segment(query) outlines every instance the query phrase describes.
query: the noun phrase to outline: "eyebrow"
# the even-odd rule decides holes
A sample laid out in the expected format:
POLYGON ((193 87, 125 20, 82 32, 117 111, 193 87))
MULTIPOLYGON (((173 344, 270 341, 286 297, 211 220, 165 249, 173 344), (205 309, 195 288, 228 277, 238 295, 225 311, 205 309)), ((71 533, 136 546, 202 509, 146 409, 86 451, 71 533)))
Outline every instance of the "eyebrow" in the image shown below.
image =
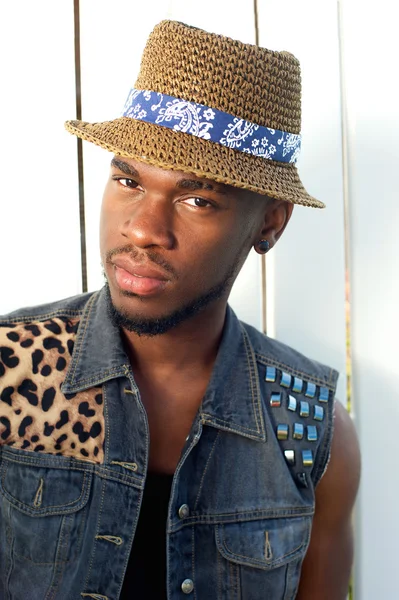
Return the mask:
MULTIPOLYGON (((219 194, 226 195, 227 192, 219 185, 216 187, 207 181, 203 181, 192 179, 185 178, 177 181, 176 187, 180 189, 185 189, 193 191, 201 189, 205 190, 212 191, 219 194)), ((111 166, 118 169, 127 175, 137 178, 139 177, 139 172, 133 167, 128 163, 115 157, 111 161, 111 166)))
POLYGON ((176 187, 180 189, 187 189, 192 191, 200 189, 212 191, 219 194, 227 194, 221 187, 214 187, 211 183, 204 181, 188 179, 181 179, 176 183, 176 187))
POLYGON ((129 175, 133 177, 139 177, 139 174, 137 170, 126 162, 114 157, 111 161, 111 166, 116 168, 123 172, 124 174, 129 175))

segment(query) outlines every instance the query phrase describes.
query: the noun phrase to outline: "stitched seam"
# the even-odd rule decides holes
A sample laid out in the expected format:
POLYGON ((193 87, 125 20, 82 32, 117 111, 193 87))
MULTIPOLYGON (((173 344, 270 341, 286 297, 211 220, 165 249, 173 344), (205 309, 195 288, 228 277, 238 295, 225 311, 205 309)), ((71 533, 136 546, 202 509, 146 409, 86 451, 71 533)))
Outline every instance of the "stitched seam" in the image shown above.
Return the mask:
MULTIPOLYGON (((56 462, 51 462, 51 459, 42 461, 23 457, 15 457, 4 448, 3 453, 8 461, 19 464, 45 468, 53 468, 61 470, 76 471, 80 471, 86 473, 92 473, 102 478, 117 481, 127 485, 131 485, 141 489, 143 486, 143 481, 140 477, 124 473, 119 473, 99 463, 88 463, 87 468, 77 466, 76 464, 68 465, 61 465, 56 462)), ((78 461, 82 463, 87 461, 78 461)))
POLYGON ((61 527, 61 533, 59 541, 57 547, 56 555, 56 562, 50 587, 46 596, 45 600, 54 600, 57 589, 62 579, 62 574, 65 568, 65 561, 61 561, 57 560, 57 558, 62 552, 63 546, 68 544, 70 533, 70 517, 63 516, 63 523, 61 527))
POLYGON ((254 394, 253 377, 253 373, 252 366, 250 360, 250 355, 246 333, 243 326, 241 325, 242 336, 246 352, 247 364, 248 365, 250 385, 251 389, 252 405, 253 410, 256 424, 256 429, 258 433, 260 430, 258 420, 254 403, 254 394))
MULTIPOLYGON (((99 512, 97 520, 96 531, 96 535, 100 535, 100 525, 102 514, 104 502, 106 484, 104 481, 102 485, 101 498, 99 512)), ((91 575, 91 572, 95 558, 97 547, 97 542, 94 543, 89 568, 84 587, 86 588, 91 575)))
POLYGON ((245 560, 248 562, 255 563, 261 566, 266 566, 270 567, 272 565, 277 565, 281 562, 286 558, 293 555, 297 552, 304 546, 304 541, 298 546, 294 549, 287 553, 281 556, 277 559, 273 561, 268 561, 266 560, 262 561, 258 559, 249 556, 236 553, 229 548, 224 538, 221 545, 227 552, 231 557, 237 557, 245 560))
POLYGON ((236 565, 236 571, 237 589, 237 600, 240 600, 241 596, 241 592, 240 577, 240 571, 238 565, 236 565))
POLYGON ((218 431, 213 444, 204 469, 201 479, 196 499, 195 501, 194 510, 196 510, 198 505, 200 494, 201 494, 204 480, 206 474, 212 457, 217 443, 219 438, 220 431, 218 431))
MULTIPOLYGON (((202 416, 207 418, 215 422, 217 422, 223 424, 227 426, 229 425, 231 426, 231 423, 222 419, 218 417, 215 417, 206 413, 202 413, 202 416)), ((248 428, 241 425, 235 425, 236 429, 241 429, 252 433, 259 434, 259 430, 248 428)), ((230 428, 232 427, 227 427, 229 431, 233 431, 235 430, 230 428)))
POLYGON ((23 323, 29 323, 38 322, 40 323, 51 318, 55 318, 64 316, 67 317, 81 316, 84 310, 84 308, 79 311, 70 309, 63 310, 63 309, 42 315, 34 315, 22 317, 2 318, 0 319, 0 323, 10 323, 14 324, 23 323))
POLYGON ((104 462, 107 463, 109 462, 109 450, 110 428, 108 414, 107 390, 107 386, 104 385, 102 390, 103 394, 103 411, 105 428, 106 432, 105 431, 104 446, 104 462))
MULTIPOLYGON (((43 566, 48 565, 53 565, 55 564, 54 561, 46 562, 35 562, 31 560, 31 559, 20 554, 14 551, 13 554, 19 558, 24 559, 22 560, 30 562, 33 565, 39 565, 43 566)), ((69 559, 68 561, 63 561, 66 563, 70 563, 69 559)))
MULTIPOLYGON (((62 505, 54 505, 45 509, 36 509, 36 510, 29 505, 21 501, 10 493, 5 486, 5 479, 8 465, 4 465, 3 470, 2 480, 1 480, 3 492, 6 496, 12 499, 15 506, 17 506, 21 511, 30 515, 35 514, 38 516, 49 516, 53 514, 55 509, 62 509, 65 515, 78 510, 81 505, 82 499, 87 502, 89 488, 91 487, 87 485, 87 473, 84 473, 83 478, 81 494, 76 500, 62 505), (68 510, 68 506, 74 507, 68 510)), ((60 510, 56 512, 61 512, 60 510)))
POLYGON ((196 528, 192 527, 192 580, 194 583, 194 590, 193 588, 194 594, 194 600, 197 598, 196 589, 195 568, 195 539, 194 535, 195 529, 196 528))
POLYGON ((209 515, 189 517, 184 522, 177 522, 169 528, 168 533, 175 533, 188 526, 196 525, 209 525, 235 523, 242 523, 257 520, 265 520, 289 518, 302 517, 313 517, 314 513, 314 507, 313 507, 307 511, 298 512, 294 509, 281 514, 263 512, 239 515, 234 513, 226 514, 220 514, 213 516, 207 516, 209 515))
MULTIPOLYGON (((221 554, 218 550, 217 553, 217 562, 218 582, 218 600, 222 600, 221 583, 222 579, 221 558, 222 558, 221 554)), ((218 540, 218 532, 217 528, 215 533, 216 539, 216 543, 218 540)))
POLYGON ((83 331, 80 331, 75 343, 74 356, 75 362, 71 374, 71 378, 72 382, 75 381, 75 375, 76 369, 80 359, 80 354, 83 343, 86 333, 89 321, 90 316, 94 301, 96 295, 94 294, 89 300, 85 307, 85 311, 82 316, 81 328, 84 323, 84 327, 83 331), (77 352, 76 359, 75 358, 75 352, 77 352))
POLYGON ((261 397, 259 385, 259 375, 257 370, 256 361, 256 357, 250 341, 249 337, 242 324, 241 323, 241 327, 244 334, 244 340, 246 344, 247 348, 248 362, 249 364, 249 354, 252 359, 250 366, 251 374, 252 397, 254 401, 253 384, 254 384, 256 388, 256 398, 257 408, 254 403, 254 411, 258 429, 263 434, 265 435, 265 427, 263 419, 263 415, 261 405, 261 397), (260 427, 258 424, 258 417, 260 421, 260 427), (256 412, 256 407, 257 409, 257 415, 256 412))
POLYGON ((127 481, 126 478, 130 476, 122 474, 118 475, 120 474, 115 473, 114 475, 110 475, 105 473, 98 473, 99 477, 104 480, 115 481, 122 484, 141 490, 144 486, 144 482, 136 480, 127 481))
POLYGON ((326 426, 320 439, 314 467, 314 485, 316 486, 323 476, 327 469, 331 454, 331 446, 334 429, 334 418, 336 403, 335 397, 327 406, 327 414, 328 418, 325 420, 326 426))
POLYGON ((85 379, 81 379, 77 381, 72 381, 72 383, 68 384, 63 388, 67 390, 66 392, 67 394, 69 389, 75 389, 76 383, 79 387, 82 386, 92 385, 106 379, 110 375, 123 375, 122 369, 123 369, 125 365, 120 365, 120 366, 109 368, 111 369, 104 370, 100 372, 85 379))
MULTIPOLYGON (((73 457, 65 456, 62 457, 61 461, 57 461, 58 457, 54 454, 50 454, 45 452, 35 453, 35 457, 26 456, 18 456, 9 451, 7 446, 0 445, 0 450, 2 450, 5 456, 5 460, 16 463, 27 464, 47 468, 61 469, 66 468, 69 470, 80 470, 93 472, 93 468, 102 464, 89 460, 83 458, 79 460, 73 457), (62 466, 62 461, 66 460, 70 461, 68 466, 62 466), (87 463, 87 468, 83 467, 87 463), (38 458, 39 455, 42 458, 38 458), (82 465, 81 467, 76 465, 82 465)), ((34 454, 31 451, 23 450, 23 452, 34 454)), ((22 450, 17 448, 15 449, 22 450)))

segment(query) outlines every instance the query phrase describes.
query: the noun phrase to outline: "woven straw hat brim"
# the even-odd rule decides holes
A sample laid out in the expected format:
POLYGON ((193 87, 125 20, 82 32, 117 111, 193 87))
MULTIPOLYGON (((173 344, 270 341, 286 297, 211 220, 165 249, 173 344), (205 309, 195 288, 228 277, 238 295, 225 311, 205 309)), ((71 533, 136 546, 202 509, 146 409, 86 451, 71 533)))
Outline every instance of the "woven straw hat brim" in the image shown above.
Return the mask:
POLYGON ((126 117, 122 117, 111 121, 93 124, 76 120, 67 121, 64 126, 69 132, 84 140, 91 142, 117 155, 138 160, 162 168, 192 173, 199 177, 251 191, 277 199, 300 205, 317 208, 325 208, 324 204, 307 193, 301 182, 295 165, 276 162, 235 150, 185 133, 179 132, 160 126, 126 117))

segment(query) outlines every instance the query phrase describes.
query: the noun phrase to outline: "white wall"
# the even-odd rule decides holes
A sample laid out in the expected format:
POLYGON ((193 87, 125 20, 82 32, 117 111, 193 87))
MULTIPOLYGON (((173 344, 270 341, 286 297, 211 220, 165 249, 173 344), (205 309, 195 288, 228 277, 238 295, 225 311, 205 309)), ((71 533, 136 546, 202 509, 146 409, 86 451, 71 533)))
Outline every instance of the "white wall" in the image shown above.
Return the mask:
POLYGON ((75 87, 73 25, 73 3, 42 0, 38 2, 0 2, 0 79, 1 83, 0 106, 1 123, 0 180, 0 252, 1 258, 0 301, 0 313, 30 304, 37 304, 56 298, 75 294, 80 291, 80 242, 76 155, 76 140, 64 133, 63 126, 65 115, 75 115, 75 87))
POLYGON ((397 457, 399 410, 398 374, 399 304, 399 197, 397 179, 399 160, 399 132, 397 66, 397 16, 390 0, 382 0, 377 4, 355 0, 342 2, 343 59, 345 83, 345 111, 347 131, 350 243, 350 268, 352 299, 353 390, 354 413, 360 438, 363 460, 363 472, 356 520, 357 530, 356 598, 361 600, 392 599, 399 597, 398 553, 399 519, 397 507, 399 494, 399 473, 397 457))

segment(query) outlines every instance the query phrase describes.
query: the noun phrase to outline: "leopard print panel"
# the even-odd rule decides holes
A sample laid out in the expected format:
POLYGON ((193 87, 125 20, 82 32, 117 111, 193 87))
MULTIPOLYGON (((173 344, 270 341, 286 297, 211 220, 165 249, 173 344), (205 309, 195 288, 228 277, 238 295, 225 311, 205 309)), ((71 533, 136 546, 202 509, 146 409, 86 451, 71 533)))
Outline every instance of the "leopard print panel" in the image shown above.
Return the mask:
POLYGON ((60 317, 27 323, 8 324, 0 323, 0 445, 6 445, 25 450, 67 456, 95 463, 102 463, 104 459, 104 423, 102 387, 96 387, 74 394, 62 394, 60 387, 64 380, 73 350, 79 319, 60 317))

